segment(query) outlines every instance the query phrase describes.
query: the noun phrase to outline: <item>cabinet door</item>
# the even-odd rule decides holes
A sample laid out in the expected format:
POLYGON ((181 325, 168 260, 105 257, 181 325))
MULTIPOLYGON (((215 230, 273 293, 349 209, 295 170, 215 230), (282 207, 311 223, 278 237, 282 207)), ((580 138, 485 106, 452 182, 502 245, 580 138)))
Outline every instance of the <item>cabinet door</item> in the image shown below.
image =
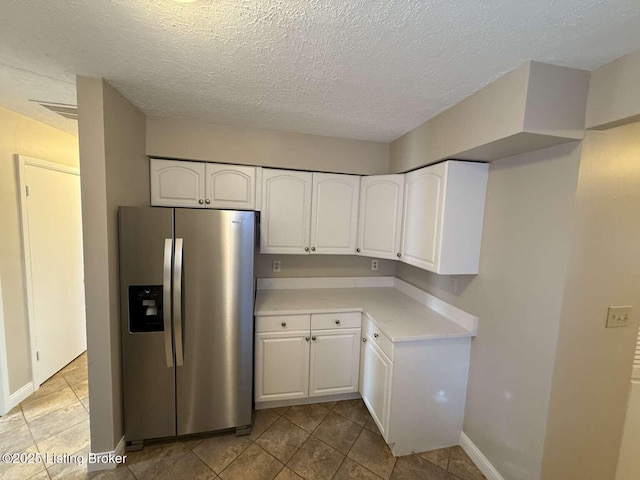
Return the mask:
POLYGON ((204 163, 193 162, 150 159, 151 206, 187 207, 204 208, 205 176, 205 167, 204 163))
POLYGON ((371 339, 365 336, 366 341, 363 343, 362 370, 360 389, 360 393, 369 411, 376 422, 383 436, 386 437, 388 426, 389 412, 391 392, 392 368, 393 364, 371 339))
POLYGON ((317 396, 338 394, 358 391, 360 351, 360 328, 356 329, 349 329, 318 331, 312 331, 310 370, 310 397, 317 396))
POLYGON ((360 200, 358 220, 358 243, 356 252, 361 255, 379 258, 397 259, 400 251, 400 247, 404 186, 404 175, 362 176, 360 188, 360 200))
POLYGON ((309 389, 309 350, 310 346, 309 331, 303 332, 299 331, 286 333, 260 333, 255 336, 255 402, 265 401, 304 398, 308 397, 309 389))
POLYGON ((255 167, 217 164, 206 163, 206 188, 205 205, 209 208, 213 208, 243 210, 255 210, 255 175, 256 171, 255 167))
POLYGON ((260 253, 289 254, 306 254, 309 250, 309 237, 311 206, 312 174, 307 172, 300 172, 283 170, 263 169, 262 202, 260 253))
POLYGON ((405 194, 401 259, 404 262, 427 270, 436 271, 440 256, 444 191, 446 183, 446 162, 407 173, 405 177, 405 194))
POLYGON ((347 254, 351 255, 355 254, 360 177, 352 175, 313 173, 313 195, 311 225, 311 253, 320 254, 347 254))

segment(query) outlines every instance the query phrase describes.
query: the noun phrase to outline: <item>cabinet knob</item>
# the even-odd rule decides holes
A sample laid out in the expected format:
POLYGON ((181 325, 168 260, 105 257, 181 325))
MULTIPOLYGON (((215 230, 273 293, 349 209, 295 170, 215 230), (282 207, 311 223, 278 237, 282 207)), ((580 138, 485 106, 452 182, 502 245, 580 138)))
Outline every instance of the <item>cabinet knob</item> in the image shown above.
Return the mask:
POLYGON ((378 338, 379 336, 379 334, 378 333, 374 333, 374 338, 378 338))
POLYGON ((210 199, 206 199, 205 202, 206 204, 210 204, 211 202, 211 200, 210 199))
POLYGON ((400 258, 401 257, 401 253, 397 253, 397 257, 400 258))
POLYGON ((307 342, 311 339, 310 338, 309 336, 306 336, 305 339, 307 342))
POLYGON ((336 325, 339 325, 340 324, 340 320, 338 319, 336 319, 335 322, 336 325))
POLYGON ((315 251, 317 249, 315 247, 311 247, 311 251, 315 251))
POLYGON ((317 337, 316 336, 312 336, 311 338, 314 342, 315 341, 317 337))
POLYGON ((305 247, 304 249, 307 253, 309 251, 309 247, 305 247))
POLYGON ((198 202, 198 203, 202 205, 204 203, 203 199, 199 199, 198 202))
POLYGON ((356 252, 359 253, 361 252, 361 249, 360 248, 356 248, 356 252))
POLYGON ((286 321, 282 321, 281 324, 282 327, 286 327, 287 324, 286 321))
POLYGON ((362 340, 363 343, 366 343, 367 341, 366 337, 363 337, 362 340))

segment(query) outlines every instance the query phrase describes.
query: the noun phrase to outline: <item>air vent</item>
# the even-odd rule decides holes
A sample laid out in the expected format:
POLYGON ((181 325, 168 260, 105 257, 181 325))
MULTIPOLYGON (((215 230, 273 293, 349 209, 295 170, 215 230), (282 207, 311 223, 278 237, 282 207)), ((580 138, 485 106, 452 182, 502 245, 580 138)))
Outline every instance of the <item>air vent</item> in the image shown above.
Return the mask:
POLYGON ((60 115, 65 118, 73 120, 77 120, 78 114, 76 105, 57 103, 34 100, 30 100, 55 113, 60 115))

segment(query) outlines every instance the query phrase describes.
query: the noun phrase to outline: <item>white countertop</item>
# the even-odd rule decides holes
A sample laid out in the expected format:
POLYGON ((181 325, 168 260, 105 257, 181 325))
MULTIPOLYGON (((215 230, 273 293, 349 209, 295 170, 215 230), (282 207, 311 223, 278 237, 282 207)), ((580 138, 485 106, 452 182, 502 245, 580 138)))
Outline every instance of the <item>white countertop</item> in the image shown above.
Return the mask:
MULTIPOLYGON (((255 316, 267 316, 293 314, 329 313, 357 311, 363 312, 394 342, 399 342, 459 337, 470 337, 475 335, 475 322, 473 328, 458 322, 455 314, 448 318, 412 297, 421 296, 408 289, 418 290, 402 282, 405 291, 414 294, 410 296, 394 286, 331 288, 277 288, 258 289, 255 304, 255 316)), ((467 315, 477 321, 477 318, 450 306, 460 315, 467 315)), ((441 303, 442 301, 423 292, 417 291, 441 303)))

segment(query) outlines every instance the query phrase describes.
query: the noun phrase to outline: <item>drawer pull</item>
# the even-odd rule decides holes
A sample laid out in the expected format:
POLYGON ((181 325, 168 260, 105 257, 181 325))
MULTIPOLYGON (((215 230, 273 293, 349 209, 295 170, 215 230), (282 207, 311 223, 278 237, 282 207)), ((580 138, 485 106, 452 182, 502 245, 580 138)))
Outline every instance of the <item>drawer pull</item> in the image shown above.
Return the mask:
POLYGON ((336 325, 339 325, 340 324, 340 320, 338 319, 336 319, 335 322, 336 325))
POLYGON ((287 323, 284 321, 282 321, 281 324, 282 327, 286 327, 287 323))
POLYGON ((367 340, 366 337, 363 337, 362 341, 364 342, 362 343, 366 343, 367 340))
POLYGON ((378 333, 374 333, 374 338, 378 338, 379 336, 379 334, 378 333))

